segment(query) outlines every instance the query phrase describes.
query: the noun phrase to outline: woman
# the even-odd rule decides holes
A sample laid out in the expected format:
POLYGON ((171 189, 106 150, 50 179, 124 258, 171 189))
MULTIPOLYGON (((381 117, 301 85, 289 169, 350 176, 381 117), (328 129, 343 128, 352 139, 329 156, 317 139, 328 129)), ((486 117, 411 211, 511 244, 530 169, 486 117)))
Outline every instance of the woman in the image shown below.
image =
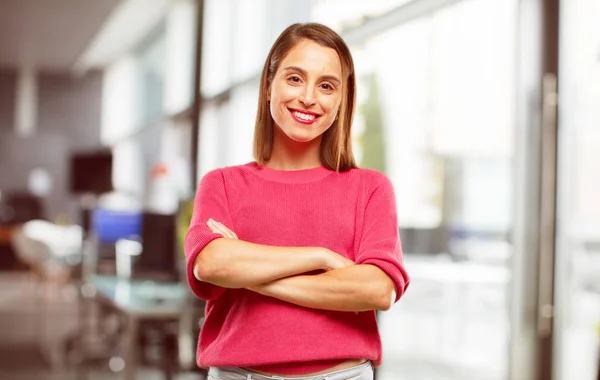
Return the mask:
POLYGON ((198 297, 207 300, 206 319, 200 334, 197 357, 199 366, 210 368, 209 375, 218 380, 302 378, 337 380, 373 378, 373 366, 380 365, 382 353, 375 311, 389 309, 407 289, 408 277, 402 265, 394 192, 389 180, 382 173, 357 168, 352 154, 350 131, 355 103, 355 77, 353 63, 348 47, 334 31, 320 24, 295 24, 286 29, 274 43, 262 72, 254 141, 255 162, 213 171, 203 176, 196 195, 194 213, 186 239, 187 272, 191 288, 198 297))

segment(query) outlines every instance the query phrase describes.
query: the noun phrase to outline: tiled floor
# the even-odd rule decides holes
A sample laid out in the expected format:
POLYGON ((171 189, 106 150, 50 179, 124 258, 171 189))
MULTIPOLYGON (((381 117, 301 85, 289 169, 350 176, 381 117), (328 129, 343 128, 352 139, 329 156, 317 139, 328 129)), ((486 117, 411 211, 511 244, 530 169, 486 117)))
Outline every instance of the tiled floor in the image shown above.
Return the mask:
MULTIPOLYGON (((499 329, 498 320, 467 321, 459 315, 442 315, 440 308, 444 293, 435 285, 413 280, 410 292, 393 309, 380 315, 381 331, 384 339, 385 363, 378 371, 378 380, 428 380, 501 379, 502 375, 487 376, 498 372, 498 368, 486 367, 486 357, 469 357, 469 347, 480 347, 477 341, 471 341, 479 336, 478 329, 495 331, 496 335, 487 333, 488 354, 492 355, 505 344, 505 330, 499 329), (497 323, 492 328, 489 323, 497 323), (465 330, 467 322, 469 327, 465 330)), ((50 292, 44 296, 54 298, 53 306, 48 310, 53 319, 40 324, 36 317, 41 306, 33 301, 33 293, 23 276, 0 274, 0 286, 3 290, 0 299, 0 378, 9 380, 32 379, 47 380, 62 379, 75 379, 74 371, 50 369, 40 352, 35 349, 36 337, 42 337, 49 352, 60 358, 62 339, 75 331, 76 305, 68 292, 61 294, 50 292)), ((95 370, 88 380, 118 379, 119 375, 106 370, 95 370)), ((161 373, 147 369, 139 378, 148 379, 162 379, 161 373)), ((183 380, 199 378, 195 373, 178 377, 183 380)), ((496 299, 494 308, 501 307, 501 300, 496 299)), ((446 302, 453 303, 449 297, 446 302)))
POLYGON ((384 363, 377 380, 416 379, 422 380, 435 379, 461 380, 476 379, 505 379, 507 371, 509 332, 507 294, 510 273, 502 268, 478 266, 470 263, 453 263, 446 260, 424 259, 417 257, 407 257, 405 264, 411 276, 411 285, 401 301, 390 310, 380 316, 381 333, 384 345, 384 363))
MULTIPOLYGON (((76 330, 76 304, 70 292, 55 293, 50 290, 44 297, 53 298, 53 307, 49 309, 50 321, 39 321, 39 310, 41 304, 35 300, 33 289, 30 285, 30 279, 19 273, 0 273, 0 342, 0 380, 79 380, 74 369, 67 366, 60 366, 61 353, 64 347, 63 339, 76 330), (40 343, 47 349, 38 349, 40 343), (54 367, 49 362, 56 362, 54 367)), ((111 372, 106 364, 104 368, 100 366, 89 371, 85 380, 115 380, 120 378, 119 374, 111 372)), ((165 378, 160 371, 153 369, 141 369, 138 379, 151 380, 161 380, 165 378)), ((200 380, 204 378, 197 373, 183 373, 177 376, 175 380, 200 380)))
MULTIPOLYGON (((384 344, 384 362, 377 380, 396 380, 400 379, 421 380, 503 380, 508 378, 508 361, 510 330, 508 311, 510 273, 495 267, 489 267, 465 262, 449 263, 444 259, 440 261, 415 257, 407 257, 406 264, 408 272, 413 274, 410 289, 400 302, 380 317, 381 333, 384 344)), ((560 352, 563 365, 561 379, 595 380, 600 352, 600 336, 594 333, 594 324, 599 322, 600 310, 600 293, 580 290, 572 294, 572 305, 564 312, 570 317, 560 352)))
MULTIPOLYGON (((409 292, 390 311, 380 314, 380 327, 384 345, 384 364, 378 370, 376 380, 506 380, 509 334, 506 283, 500 275, 493 282, 486 278, 481 283, 475 282, 454 281, 446 274, 441 275, 430 267, 427 271, 413 277, 409 292)), ((0 373, 0 379, 13 380, 76 380, 73 370, 51 369, 35 346, 37 337, 43 337, 49 352, 60 358, 62 337, 74 332, 76 309, 70 293, 57 294, 50 291, 46 296, 55 298, 54 306, 49 314, 52 318, 41 325, 37 317, 40 304, 34 301, 33 293, 22 275, 0 273, 0 373)), ((91 372, 87 380, 100 380, 119 379, 119 373, 113 373, 105 367, 91 372)), ((585 356, 592 359, 583 364, 582 376, 574 377, 578 380, 588 380, 595 352, 588 352, 586 356, 579 355, 579 364, 585 356)), ((163 379, 161 372, 145 368, 137 378, 146 380, 163 379)), ((178 376, 177 380, 190 380, 201 379, 197 373, 187 373, 178 376)), ((411 263, 409 259, 406 266, 411 270, 411 263)), ((572 344, 581 344, 579 340, 572 344)))

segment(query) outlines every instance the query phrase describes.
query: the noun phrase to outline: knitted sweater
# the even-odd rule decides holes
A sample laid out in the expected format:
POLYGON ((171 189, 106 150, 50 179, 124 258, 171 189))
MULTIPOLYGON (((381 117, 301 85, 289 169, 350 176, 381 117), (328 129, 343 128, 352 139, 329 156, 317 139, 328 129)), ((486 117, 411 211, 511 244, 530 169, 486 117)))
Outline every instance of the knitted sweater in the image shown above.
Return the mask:
POLYGON ((355 169, 339 174, 324 167, 294 171, 281 171, 251 163, 212 171, 202 178, 197 191, 193 215, 185 243, 188 281, 193 293, 207 301, 205 322, 200 333, 196 360, 201 367, 231 366, 252 368, 273 373, 300 374, 321 370, 348 359, 370 359, 376 366, 381 363, 382 351, 375 310, 357 313, 320 310, 302 307, 244 289, 228 289, 197 280, 193 275, 193 265, 196 258, 207 244, 223 236, 211 232, 205 223, 210 218, 220 222, 236 233, 240 240, 264 245, 325 247, 352 260, 357 264, 376 265, 391 278, 396 287, 397 301, 408 287, 409 279, 402 265, 402 255, 397 222, 395 198, 391 182, 382 174, 373 170, 355 169))

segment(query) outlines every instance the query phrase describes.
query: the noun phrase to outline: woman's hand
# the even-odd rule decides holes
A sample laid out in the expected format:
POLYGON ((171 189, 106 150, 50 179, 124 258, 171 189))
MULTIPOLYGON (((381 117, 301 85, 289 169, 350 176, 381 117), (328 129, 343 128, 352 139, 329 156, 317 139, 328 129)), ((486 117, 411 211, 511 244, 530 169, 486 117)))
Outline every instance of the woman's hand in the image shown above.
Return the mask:
POLYGON ((323 270, 327 271, 344 268, 349 266, 356 265, 353 261, 337 253, 328 249, 325 249, 326 260, 326 264, 323 270))
POLYGON ((222 235, 225 238, 239 240, 239 239, 236 234, 224 225, 221 223, 216 221, 211 218, 206 222, 206 225, 210 228, 213 233, 217 233, 222 235))

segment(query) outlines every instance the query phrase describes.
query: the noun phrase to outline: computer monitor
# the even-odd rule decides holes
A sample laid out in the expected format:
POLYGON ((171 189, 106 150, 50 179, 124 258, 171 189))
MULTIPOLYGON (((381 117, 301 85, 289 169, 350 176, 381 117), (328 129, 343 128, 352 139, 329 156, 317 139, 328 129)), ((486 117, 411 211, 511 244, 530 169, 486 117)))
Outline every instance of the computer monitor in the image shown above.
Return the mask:
POLYGON ((139 278, 146 278, 158 280, 175 281, 179 281, 179 266, 176 229, 176 218, 175 214, 169 215, 145 212, 142 216, 141 241, 142 239, 142 252, 135 262, 132 276, 139 278))
POLYGON ((72 194, 102 194, 113 190, 112 178, 113 162, 113 156, 111 151, 107 150, 102 151, 79 153, 72 155, 70 159, 70 178, 69 188, 72 194))

